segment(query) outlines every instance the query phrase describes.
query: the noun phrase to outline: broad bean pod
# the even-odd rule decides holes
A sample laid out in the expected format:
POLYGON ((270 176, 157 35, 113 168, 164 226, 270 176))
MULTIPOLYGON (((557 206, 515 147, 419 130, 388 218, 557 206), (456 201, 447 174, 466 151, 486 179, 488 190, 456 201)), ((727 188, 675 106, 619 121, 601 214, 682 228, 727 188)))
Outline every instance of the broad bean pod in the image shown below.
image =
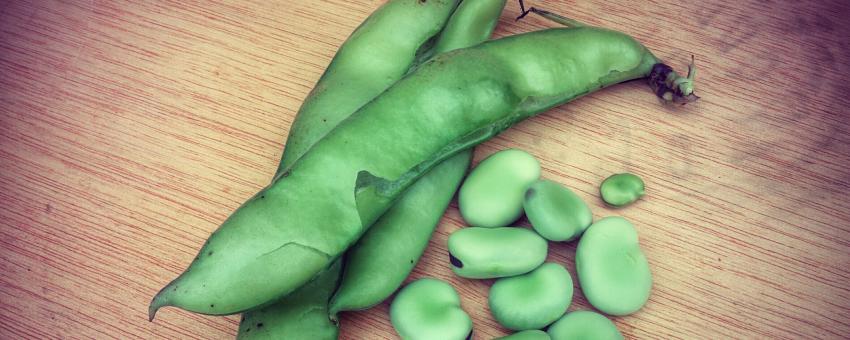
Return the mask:
MULTIPOLYGON (((402 198, 377 221, 346 254, 344 277, 330 304, 330 310, 334 319, 336 312, 369 308, 383 301, 397 290, 416 264, 427 246, 432 234, 467 170, 472 156, 472 150, 468 149, 443 162, 421 178, 404 193, 402 198)), ((489 38, 505 5, 505 0, 476 0, 462 2, 452 15, 438 39, 433 51, 438 54, 477 44, 489 38)))
POLYGON ((239 326, 237 339, 250 340, 266 339, 313 340, 323 340, 338 339, 338 328, 328 317, 327 303, 332 293, 338 284, 341 271, 341 261, 337 260, 328 270, 322 273, 314 280, 304 285, 294 292, 273 305, 260 309, 244 313, 239 326))
MULTIPOLYGON (((445 2, 431 7, 421 5, 412 0, 392 0, 375 11, 343 45, 316 86, 329 95, 310 94, 296 117, 286 146, 293 145, 300 151, 311 145, 335 125, 328 124, 338 121, 354 112, 353 104, 370 100, 382 90, 387 80, 397 80, 402 76, 401 68, 415 66, 412 58, 396 58, 390 61, 400 64, 387 65, 388 61, 376 67, 368 74, 361 74, 359 69, 350 69, 361 58, 373 58, 377 52, 392 56, 400 54, 414 55, 427 46, 428 36, 436 31, 436 23, 444 22, 445 17, 438 15, 421 15, 423 11, 443 10, 453 4, 445 2), (385 41, 382 49, 371 49, 360 47, 382 37, 407 34, 404 38, 385 41), (353 88, 353 91, 342 93, 340 88, 353 88)), ((239 330, 238 338, 291 338, 300 336, 313 339, 336 339, 338 332, 338 324, 328 319, 329 299, 338 286, 342 271, 337 268, 323 273, 314 281, 305 285, 275 304, 244 314, 239 330)), ((430 236, 427 223, 440 217, 443 210, 438 211, 441 200, 449 200, 469 163, 469 156, 459 155, 433 170, 410 189, 403 199, 381 219, 372 232, 378 235, 387 235, 379 229, 406 227, 411 228, 415 236, 406 239, 426 244, 430 236), (403 208, 415 204, 420 207, 434 201, 432 210, 412 210, 403 208), (446 169, 454 169, 455 176, 446 169)), ((456 29, 439 31, 440 40, 445 36, 468 36, 467 30, 477 32, 481 27, 455 25, 456 29)), ((360 277, 351 273, 359 273, 357 262, 378 263, 382 257, 367 257, 360 261, 354 260, 355 265, 348 270, 349 276, 360 277)), ((280 168, 284 168, 304 152, 285 152, 280 168)), ((490 16, 492 11, 460 6, 453 13, 449 22, 456 21, 455 17, 466 11, 479 10, 490 16)), ((354 245, 353 250, 363 249, 360 253, 369 254, 371 248, 379 247, 388 250, 376 242, 365 242, 373 247, 354 245)), ((365 295, 375 291, 383 293, 379 285, 359 287, 358 292, 365 295)), ((389 245, 397 245, 397 249, 412 250, 409 244, 394 239, 389 245)), ((390 281, 370 272, 365 275, 383 283, 390 281)), ((381 301, 401 284, 401 279, 388 291, 381 301)), ((398 261, 419 255, 391 257, 398 261)), ((349 262, 359 257, 349 256, 349 262)), ((392 271, 383 273, 402 275, 392 271)))
POLYGON ((653 86, 674 86, 679 77, 632 37, 616 31, 591 27, 575 27, 544 30, 511 36, 437 56, 369 102, 325 136, 274 181, 233 213, 202 247, 200 255, 181 276, 167 286, 153 299, 149 312, 151 318, 160 307, 173 306, 209 314, 230 314, 257 307, 290 293, 313 278, 356 241, 400 196, 410 185, 440 162, 490 138, 519 121, 607 86, 648 76, 653 86))

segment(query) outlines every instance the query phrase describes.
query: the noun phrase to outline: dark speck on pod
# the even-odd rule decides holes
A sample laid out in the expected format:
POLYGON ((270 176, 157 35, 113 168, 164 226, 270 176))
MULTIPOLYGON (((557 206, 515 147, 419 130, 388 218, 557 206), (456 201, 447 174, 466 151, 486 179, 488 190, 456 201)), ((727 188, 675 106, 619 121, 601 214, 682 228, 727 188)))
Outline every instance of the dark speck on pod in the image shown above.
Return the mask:
POLYGON ((450 253, 449 252, 450 258, 450 260, 451 264, 458 268, 463 268, 463 264, 462 261, 461 261, 455 257, 450 253))
POLYGON ((214 304, 210 304, 210 308, 214 308, 214 304))
POLYGON ((264 325, 262 322, 261 323, 257 323, 256 326, 258 329, 263 327, 264 325))
POLYGON ((211 251, 210 251, 206 254, 209 256, 210 256, 215 252, 211 251))
POLYGON ((535 190, 533 189, 528 189, 525 193, 525 199, 529 199, 535 194, 535 190))

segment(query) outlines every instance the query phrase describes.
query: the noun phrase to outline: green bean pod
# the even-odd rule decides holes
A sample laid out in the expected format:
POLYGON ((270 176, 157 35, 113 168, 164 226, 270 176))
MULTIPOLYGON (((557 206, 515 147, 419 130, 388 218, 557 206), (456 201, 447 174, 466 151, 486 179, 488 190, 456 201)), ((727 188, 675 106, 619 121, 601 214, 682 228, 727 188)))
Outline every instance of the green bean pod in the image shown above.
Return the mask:
POLYGON ((507 336, 494 339, 495 340, 551 340, 550 336, 545 332, 541 330, 527 330, 525 331, 518 332, 507 336))
POLYGON ((546 259, 548 248, 547 241, 531 230, 517 227, 486 228, 478 227, 468 227, 453 232, 448 239, 448 248, 452 272, 461 277, 476 279, 494 278, 512 276, 527 273, 541 265, 546 259))
POLYGON ((460 0, 423 1, 417 0, 392 0, 381 6, 360 25, 342 45, 321 77, 301 106, 290 129, 283 154, 276 174, 280 174, 288 168, 322 137, 359 108, 380 94, 405 75, 420 55, 428 50, 428 43, 441 32, 460 0))
MULTIPOLYGON (((323 136, 361 106, 382 92, 408 72, 420 54, 429 49, 429 44, 443 28, 452 13, 456 10, 459 0, 422 2, 415 0, 392 0, 379 8, 362 23, 343 44, 299 110, 290 130, 285 150, 277 171, 276 177, 287 168, 323 136)), ((215 306, 210 303, 210 310, 215 306)))
POLYGON ((551 263, 546 263, 526 274, 498 279, 490 288, 488 299, 490 310, 495 319, 503 326, 512 330, 530 330, 543 328, 555 321, 566 312, 572 300, 573 292, 573 282, 569 273, 561 264, 551 263))
MULTIPOLYGON (((432 234, 467 170, 472 156, 472 149, 464 151, 440 164, 410 187, 401 199, 376 222, 346 254, 344 276, 341 284, 331 301, 330 308, 332 316, 341 311, 367 309, 383 301, 398 289, 418 261, 427 246, 432 234)), ((434 50, 437 54, 477 44, 489 38, 505 4, 505 0, 477 0, 462 2, 440 35, 434 50)))
POLYGON ((658 80, 659 73, 676 76, 642 45, 623 33, 599 28, 584 27, 542 30, 503 38, 438 56, 423 65, 364 106, 326 135, 269 185, 235 211, 208 240, 187 270, 155 296, 149 309, 150 317, 162 306, 173 306, 208 314, 231 314, 260 306, 292 292, 326 268, 361 236, 400 196, 411 184, 436 165, 461 151, 483 142, 519 121, 598 89, 625 81, 649 76, 658 80))
POLYGON ((547 328, 547 332, 552 340, 568 340, 583 339, 606 340, 622 340, 623 336, 616 327, 614 323, 606 317, 598 313, 590 311, 575 311, 566 314, 557 321, 547 328))
POLYGON ((328 302, 339 281, 341 270, 341 261, 337 260, 328 270, 322 273, 315 279, 273 305, 260 309, 244 313, 238 329, 237 339, 253 340, 258 339, 277 339, 284 338, 292 340, 325 340, 338 339, 338 328, 328 317, 328 302))
POLYGON ((458 8, 452 16, 435 44, 434 50, 436 54, 476 45, 489 39, 499 20, 500 15, 506 3, 506 0, 472 0, 470 1, 462 1, 458 8))
MULTIPOLYGON (((354 112, 356 103, 370 100, 382 89, 381 85, 389 86, 386 81, 399 79, 402 74, 399 69, 412 66, 413 58, 399 58, 393 61, 399 64, 383 64, 371 70, 370 74, 360 74, 357 69, 344 66, 354 64, 350 59, 369 58, 374 57, 376 53, 389 51, 393 56, 400 53, 416 54, 426 46, 425 39, 435 32, 436 24, 444 21, 444 17, 439 15, 421 15, 423 11, 445 10, 450 3, 435 4, 444 7, 410 6, 415 3, 410 0, 392 0, 377 10, 342 46, 316 87, 331 94, 347 90, 340 87, 347 87, 357 90, 346 94, 350 97, 340 97, 310 94, 297 116, 286 146, 301 146, 300 150, 305 150, 333 127, 328 121, 338 121, 354 112), (368 45, 384 35, 410 33, 406 38, 385 41, 382 49, 370 49, 361 47, 364 43, 368 45), (336 105, 335 110, 321 110, 336 105)), ((238 338, 253 338, 261 336, 268 338, 303 336, 307 338, 326 339, 336 338, 339 326, 328 319, 328 299, 336 287, 342 270, 332 270, 322 274, 316 281, 331 282, 330 275, 335 275, 331 284, 307 284, 280 301, 261 310, 245 313, 238 338), (259 314, 264 321, 255 322, 259 314)), ((410 199, 400 201, 396 206, 401 212, 390 211, 382 220, 395 221, 400 226, 413 227, 405 223, 421 224, 440 217, 444 210, 438 210, 441 203, 431 204, 434 208, 430 215, 421 211, 406 211, 403 207, 405 201, 422 206, 428 198, 437 195, 436 200, 444 196, 451 197, 467 167, 470 160, 463 161, 460 154, 455 161, 448 160, 414 185, 405 196, 410 199), (449 171, 440 169, 454 167, 457 179, 452 181, 449 171), (411 198, 413 192, 419 195, 411 198)), ((287 152, 279 167, 284 168, 304 152, 287 152)), ((465 35, 463 27, 453 30, 442 29, 440 37, 450 34, 465 35)), ((365 294, 376 287, 368 286, 358 291, 365 294)), ((387 296, 401 284, 401 280, 391 289, 387 296)), ((451 17, 457 16, 461 8, 457 8, 451 17)), ((430 233, 418 237, 428 240, 430 233)), ((477 26, 468 30, 477 31, 477 26)), ((395 240, 392 245, 400 244, 395 240)))
POLYGON ((383 301, 395 291, 409 274, 424 251, 436 226, 449 203, 471 160, 470 154, 466 152, 457 155, 439 165, 412 186, 404 195, 346 254, 343 282, 329 304, 332 317, 340 311, 359 310, 369 308, 383 301))

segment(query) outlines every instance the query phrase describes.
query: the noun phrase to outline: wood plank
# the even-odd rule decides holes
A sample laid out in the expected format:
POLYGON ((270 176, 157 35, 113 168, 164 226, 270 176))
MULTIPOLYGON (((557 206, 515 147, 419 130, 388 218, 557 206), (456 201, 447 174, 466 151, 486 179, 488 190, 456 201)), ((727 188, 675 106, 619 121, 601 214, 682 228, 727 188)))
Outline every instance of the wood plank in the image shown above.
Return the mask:
MULTIPOLYGON (((270 180, 294 114, 342 41, 381 1, 376 0, 299 2, 249 0, 240 2, 14 1, 0 2, 0 273, 0 338, 233 338, 238 317, 208 317, 166 308, 152 324, 145 317, 152 294, 186 267, 204 240, 231 211, 270 180)), ((529 151, 540 160, 546 177, 571 187, 590 203, 596 217, 620 214, 635 222, 654 274, 654 289, 647 307, 632 316, 613 318, 629 338, 850 338, 850 199, 846 193, 850 187, 850 85, 842 78, 850 74, 850 3, 836 0, 792 2, 767 1, 681 3, 665 0, 635 1, 528 1, 585 22, 630 33, 681 70, 693 53, 699 66, 698 103, 684 107, 662 106, 639 81, 608 89, 524 122, 477 148, 476 161, 502 148, 515 147, 529 151), (609 174, 628 170, 647 180, 647 198, 626 209, 607 209, 597 197, 597 185, 609 174)), ((477 340, 507 334, 490 316, 485 300, 491 280, 475 281, 455 277, 447 267, 445 243, 448 233, 464 226, 454 204, 445 216, 424 257, 409 280, 425 276, 444 278, 460 290, 464 307, 473 317, 477 340)), ((395 339, 385 303, 369 311, 343 315, 342 339, 395 339)), ((537 17, 514 23, 518 5, 510 2, 496 33, 497 37, 553 26, 537 17)), ((574 275, 574 243, 553 245, 549 259, 565 264, 574 275)), ((578 289, 572 309, 590 308, 578 289)))

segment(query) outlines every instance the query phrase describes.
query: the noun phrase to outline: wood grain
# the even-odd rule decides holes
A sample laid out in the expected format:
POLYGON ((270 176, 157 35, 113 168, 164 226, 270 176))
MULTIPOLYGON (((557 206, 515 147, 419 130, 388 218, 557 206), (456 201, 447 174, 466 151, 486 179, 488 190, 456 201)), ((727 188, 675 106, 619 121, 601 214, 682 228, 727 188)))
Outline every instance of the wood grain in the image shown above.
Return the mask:
MULTIPOLYGON (((271 179, 294 113, 342 41, 381 1, 248 1, 232 2, 0 1, 0 332, 0 338, 182 338, 225 339, 234 336, 238 317, 205 317, 173 309, 162 310, 153 324, 146 320, 147 304, 156 291, 186 267, 206 237, 231 211, 271 179)), ((476 149, 476 160, 502 148, 519 147, 539 157, 546 177, 571 187, 590 203, 596 217, 620 214, 635 222, 654 274, 654 289, 647 307, 632 316, 613 318, 629 338, 850 338, 850 114, 846 76, 850 75, 850 4, 845 1, 706 1, 702 2, 552 1, 531 3, 586 22, 629 32, 681 70, 693 53, 700 68, 697 87, 702 101, 686 107, 662 106, 640 81, 617 86, 524 122, 476 149), (626 209, 607 209, 596 196, 597 186, 605 176, 622 171, 636 172, 647 181, 647 198, 626 209)), ((447 213, 412 278, 434 276, 448 280, 461 292, 464 308, 473 316, 477 340, 506 334, 490 317, 485 300, 490 282, 459 279, 448 271, 445 246, 447 234, 463 225, 454 205, 447 213)), ((384 304, 366 312, 346 314, 342 320, 342 339, 395 339, 384 304)), ((510 3, 496 35, 501 36, 553 26, 536 17, 516 24, 517 5, 510 3)), ((573 274, 574 243, 553 245, 549 259, 566 264, 573 274)), ((590 308, 578 290, 572 309, 590 308)))

